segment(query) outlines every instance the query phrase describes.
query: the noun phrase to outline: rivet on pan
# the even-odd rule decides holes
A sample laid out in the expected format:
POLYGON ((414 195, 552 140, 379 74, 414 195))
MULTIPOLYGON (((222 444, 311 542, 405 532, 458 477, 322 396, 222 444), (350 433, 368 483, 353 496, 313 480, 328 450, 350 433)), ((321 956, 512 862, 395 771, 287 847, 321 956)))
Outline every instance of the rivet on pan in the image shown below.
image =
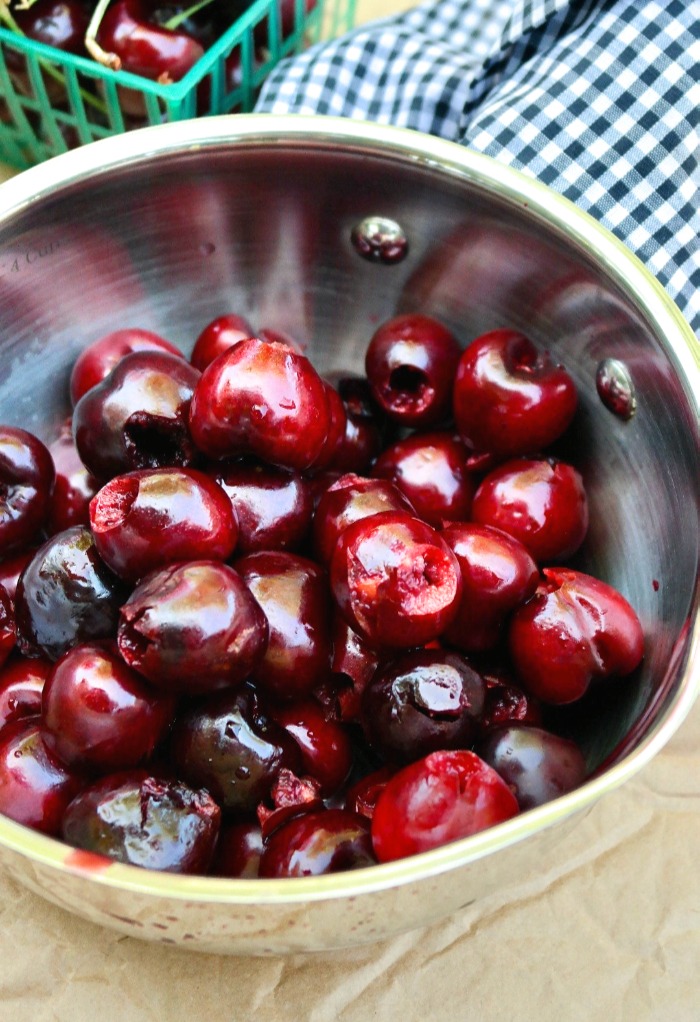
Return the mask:
POLYGON ((369 216, 364 219, 353 228, 351 234, 351 241, 356 250, 361 256, 369 261, 390 264, 398 263, 405 258, 408 252, 408 241, 402 228, 397 222, 388 218, 377 216, 369 216))
POLYGON ((596 373, 596 384, 599 397, 605 406, 616 415, 624 419, 629 419, 634 415, 637 405, 635 388, 628 370, 625 364, 616 358, 606 358, 599 363, 596 373))

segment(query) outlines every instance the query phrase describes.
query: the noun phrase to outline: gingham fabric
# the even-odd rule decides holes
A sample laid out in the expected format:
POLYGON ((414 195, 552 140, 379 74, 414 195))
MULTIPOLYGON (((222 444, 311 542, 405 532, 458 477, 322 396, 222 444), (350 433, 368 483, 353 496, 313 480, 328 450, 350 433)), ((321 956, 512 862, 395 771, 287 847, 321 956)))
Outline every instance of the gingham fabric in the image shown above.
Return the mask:
POLYGON ((457 141, 535 176, 583 207, 627 244, 665 286, 700 336, 700 0, 433 0, 394 17, 370 23, 334 42, 323 44, 279 65, 267 80, 256 109, 269 112, 338 115, 404 126, 457 141))

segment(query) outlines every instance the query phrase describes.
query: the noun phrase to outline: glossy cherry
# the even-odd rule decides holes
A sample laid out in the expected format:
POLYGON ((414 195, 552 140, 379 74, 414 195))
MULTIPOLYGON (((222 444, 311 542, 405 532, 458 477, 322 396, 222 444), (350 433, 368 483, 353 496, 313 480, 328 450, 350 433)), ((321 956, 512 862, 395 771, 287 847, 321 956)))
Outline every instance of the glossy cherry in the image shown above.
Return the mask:
POLYGON ((258 823, 246 822, 226 825, 221 828, 214 858, 209 871, 212 875, 233 878, 257 878, 259 874, 259 864, 263 849, 262 829, 258 823))
POLYGON ((357 720, 359 714, 362 695, 373 675, 379 661, 379 655, 347 623, 340 613, 335 612, 332 630, 332 645, 331 676, 322 693, 324 705, 339 719, 345 721, 357 720))
POLYGON ((99 491, 90 504, 90 524, 98 552, 110 569, 121 578, 135 581, 152 571, 178 561, 213 559, 225 560, 232 554, 237 542, 238 530, 235 513, 226 493, 209 476, 193 469, 165 468, 138 471, 115 477, 99 491))
POLYGON ((397 772, 396 768, 390 767, 385 765, 363 776, 347 790, 344 802, 344 807, 349 810, 358 813, 371 821, 379 797, 383 791, 390 778, 397 772))
POLYGON ((610 585, 584 573, 564 568, 543 569, 544 579, 531 600, 515 612, 509 627, 508 640, 511 655, 518 677, 527 690, 547 703, 564 704, 582 698, 593 680, 630 674, 638 665, 644 654, 644 636, 639 618, 626 599, 610 585))
POLYGON ((135 671, 131 670, 117 654, 99 645, 83 644, 68 651, 54 665, 43 689, 42 716, 44 740, 53 753, 65 764, 83 770, 104 774, 138 765, 151 757, 173 720, 175 708, 174 700, 151 689, 135 671))
POLYGON ((14 604, 7 592, 0 585, 0 667, 4 664, 8 657, 15 647, 16 641, 16 629, 14 604))
POLYGON ((38 547, 28 547, 0 562, 0 585, 7 593, 14 607, 16 590, 20 575, 29 562, 33 559, 38 547))
POLYGON ((193 789, 180 781, 149 776, 145 771, 129 771, 110 775, 97 781, 75 797, 65 811, 61 829, 62 838, 75 847, 139 867, 176 873, 199 874, 206 872, 212 860, 220 825, 221 810, 206 790, 193 789))
POLYGON ((224 563, 202 560, 175 564, 145 576, 120 609, 117 640, 120 653, 126 662, 160 689, 194 695, 234 686, 249 676, 263 657, 267 645, 268 629, 265 615, 238 573, 224 563))
POLYGON ((314 813, 297 816, 283 827, 275 831, 268 840, 260 861, 260 876, 270 878, 312 876, 335 873, 370 866, 376 863, 367 820, 357 814, 342 809, 325 809, 314 813))
POLYGON ((5 663, 0 673, 0 730, 7 724, 20 719, 39 716, 41 712, 42 691, 52 665, 49 660, 23 657, 17 654, 5 663))
POLYGON ((45 524, 49 515, 51 498, 55 475, 54 465, 48 449, 38 438, 25 430, 9 426, 0 426, 0 548, 4 558, 11 552, 31 543, 45 524))
POLYGON ((523 545, 513 537, 497 529, 472 523, 458 523, 445 528, 441 535, 456 557, 460 568, 462 583, 462 594, 457 615, 444 634, 447 642, 467 652, 481 652, 495 647, 501 638, 504 624, 508 616, 534 593, 540 578, 535 562, 523 545))
POLYGON ((319 560, 329 564, 340 534, 352 523, 384 511, 403 511, 413 514, 414 509, 411 503, 391 481, 366 478, 350 473, 342 476, 326 488, 319 501, 314 518, 313 529, 314 549, 319 560))
POLYGON ((384 450, 374 463, 371 473, 374 478, 383 478, 392 481, 409 500, 417 515, 429 524, 439 526, 448 521, 463 521, 469 518, 476 483, 466 466, 468 453, 464 445, 447 432, 419 433, 399 441, 384 450))
POLYGON ((125 356, 138 352, 164 352, 180 358, 184 357, 182 353, 175 345, 153 332, 134 327, 114 331, 91 343, 78 357, 73 365, 70 380, 70 392, 72 404, 75 405, 86 392, 103 381, 125 356))
POLYGON ((216 317, 206 325, 196 339, 190 358, 191 363, 201 372, 216 358, 240 341, 255 336, 255 332, 247 320, 237 314, 227 314, 216 317))
POLYGON ((521 810, 526 810, 546 803, 579 787, 583 782, 587 773, 585 759, 580 747, 573 741, 538 727, 514 724, 490 732, 476 746, 477 753, 498 772, 514 793, 521 810))
POLYGON ((383 423, 376 404, 372 399, 370 386, 366 378, 340 373, 329 377, 339 395, 345 409, 345 430, 343 438, 335 451, 331 465, 334 469, 347 473, 367 473, 372 463, 380 453, 383 433, 383 423))
POLYGON ((118 56, 121 69, 164 84, 179 81, 204 54, 203 46, 185 31, 173 31, 148 20, 148 7, 142 0, 115 0, 105 12, 97 33, 97 41, 106 52, 118 56))
POLYGON ((516 684, 511 672, 502 668, 493 669, 480 664, 479 668, 486 685, 485 701, 480 721, 480 729, 483 735, 493 728, 502 728, 512 724, 541 726, 543 718, 542 705, 539 699, 516 684))
POLYGON ((99 558, 90 529, 83 526, 75 526, 53 537, 41 546, 22 572, 16 589, 15 612, 18 645, 21 651, 30 656, 43 655, 54 661, 72 647, 86 641, 113 638, 117 625, 119 608, 125 597, 124 586, 99 558))
POLYGON ((275 707, 271 716, 296 740, 301 753, 303 773, 317 780, 320 785, 320 795, 328 797, 338 791, 349 775, 353 761, 352 741, 346 728, 341 724, 327 717, 317 702, 307 699, 285 706, 275 707))
POLYGON ((417 313, 398 316, 384 323, 371 338, 366 352, 365 369, 374 399, 390 418, 407 426, 433 426, 451 413, 453 379, 460 357, 460 347, 458 341, 446 327, 435 319, 417 313))
POLYGON ((58 835, 65 808, 86 782, 79 773, 60 762, 50 751, 43 740, 39 718, 28 718, 9 723, 0 732, 0 813, 19 823, 50 835, 58 835))
POLYGON ((502 458, 536 453, 558 439, 572 421, 577 405, 576 386, 567 371, 534 345, 525 335, 513 330, 499 329, 478 337, 463 352, 456 373, 454 385, 454 413, 456 425, 464 441, 475 451, 490 453, 502 458))
POLYGON ((339 537, 331 563, 330 575, 333 594, 346 621, 372 646, 406 648, 425 644, 443 633, 457 612, 461 595, 461 581, 459 567, 452 551, 431 527, 404 512, 382 512, 348 526, 339 537))
POLYGON ((285 344, 252 338, 239 342, 212 362, 204 371, 195 392, 190 411, 190 429, 195 443, 200 450, 211 457, 226 457, 249 453, 275 465, 301 470, 307 469, 314 464, 324 448, 331 421, 325 384, 308 360, 285 344))
POLYGON ((190 437, 187 424, 190 404, 200 373, 183 358, 164 352, 144 351, 124 356, 102 382, 91 388, 76 404, 73 416, 74 439, 82 461, 98 479, 105 481, 118 474, 139 469, 191 465, 197 454, 190 437))
POLYGON ((282 552, 263 551, 245 556, 235 562, 235 567, 266 617, 269 628, 269 641, 264 655, 251 672, 251 676, 267 692, 282 700, 289 701, 305 697, 328 675, 331 652, 331 600, 326 572, 314 562, 301 556, 282 552))
POLYGON ((26 36, 37 41, 64 51, 80 55, 84 55, 84 37, 88 26, 89 16, 86 5, 78 0, 37 0, 27 9, 13 9, 12 13, 18 26, 26 36))
POLYGON ((283 767, 298 773, 301 763, 299 747, 293 738, 267 715, 254 688, 246 683, 235 691, 213 695, 179 716, 173 733, 172 754, 179 775, 190 782, 207 788, 224 810, 253 814, 259 803, 270 798, 271 788, 283 767))
POLYGON ((407 763, 439 749, 467 748, 476 735, 485 695, 485 684, 479 675, 462 656, 454 652, 439 650, 419 650, 409 652, 381 665, 363 694, 361 718, 365 733, 372 747, 391 763, 407 763))
POLYGON ((519 810, 518 804, 509 787, 496 771, 470 750, 437 751, 403 768, 391 778, 377 800, 371 823, 374 852, 380 862, 387 862, 436 848, 456 840, 470 836, 515 816, 519 810))
POLYGON ((538 563, 559 562, 571 556, 579 549, 587 533, 589 516, 586 494, 581 476, 573 466, 554 459, 517 459, 505 463, 487 474, 479 486, 473 500, 472 517, 475 522, 502 530, 520 541, 538 563))
POLYGON ((345 407, 336 389, 328 382, 324 380, 328 414, 328 428, 322 448, 313 465, 308 468, 310 472, 324 471, 325 469, 334 465, 336 456, 345 441, 347 422, 345 407))
POLYGON ((51 535, 76 525, 89 525, 89 503, 99 488, 99 483, 85 467, 78 453, 72 434, 72 419, 65 420, 55 440, 50 444, 49 449, 55 468, 55 479, 46 529, 51 535))
POLYGON ((235 513, 239 528, 237 550, 240 555, 265 550, 284 550, 293 552, 301 546, 310 529, 313 515, 313 501, 311 485, 300 473, 268 465, 256 459, 242 459, 215 463, 209 472, 229 498, 235 513))

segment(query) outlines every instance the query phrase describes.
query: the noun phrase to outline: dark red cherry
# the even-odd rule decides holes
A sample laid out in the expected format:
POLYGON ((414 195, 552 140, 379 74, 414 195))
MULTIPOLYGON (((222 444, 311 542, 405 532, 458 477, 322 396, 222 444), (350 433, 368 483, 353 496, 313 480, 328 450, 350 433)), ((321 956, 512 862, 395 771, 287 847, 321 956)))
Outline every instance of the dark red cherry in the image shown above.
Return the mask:
POLYGON ((368 473, 372 463, 381 451, 383 429, 379 411, 371 396, 371 389, 365 377, 356 376, 340 373, 331 375, 329 379, 335 387, 343 404, 345 412, 345 433, 334 454, 331 464, 333 468, 345 473, 368 473))
POLYGON ((365 363, 366 374, 375 400, 390 418, 407 426, 431 426, 446 418, 451 412, 453 379, 460 357, 460 345, 449 330, 436 320, 421 314, 409 314, 398 316, 384 323, 373 335, 367 349, 365 363))
POLYGON ((303 773, 317 780, 320 785, 320 795, 328 797, 338 791, 349 775, 353 760, 352 743, 347 730, 343 725, 325 716, 319 704, 309 698, 286 706, 276 706, 272 712, 273 719, 282 726, 296 740, 301 753, 303 773))
POLYGON ((0 672, 0 729, 9 723, 26 718, 39 716, 41 712, 42 691, 52 665, 50 661, 36 658, 32 659, 17 655, 8 660, 0 672))
POLYGON ((19 823, 50 835, 58 835, 65 808, 85 783, 77 772, 61 763, 50 751, 43 740, 39 718, 28 718, 7 724, 0 732, 0 813, 19 823))
POLYGON ((261 551, 239 559, 234 565, 266 617, 269 627, 269 639, 264 656, 253 669, 251 676, 266 691, 285 701, 304 698, 328 675, 331 652, 330 620, 331 600, 326 572, 310 559, 283 552, 261 551))
POLYGON ((506 727, 511 724, 520 724, 538 726, 542 724, 542 706, 540 700, 515 683, 511 672, 500 668, 485 668, 480 663, 479 668, 486 685, 485 701, 480 722, 480 729, 483 735, 492 728, 506 727))
POLYGON ((344 807, 363 816, 369 820, 372 819, 377 800, 384 789, 388 781, 397 771, 394 767, 383 766, 361 778, 347 790, 345 798, 344 807))
POLYGON ((413 435, 390 446, 377 458, 371 473, 373 477, 388 479, 408 498, 418 516, 429 524, 439 527, 446 521, 463 521, 468 520, 476 484, 466 467, 467 451, 464 445, 447 432, 434 432, 413 435))
POLYGON ((390 779, 378 798, 372 818, 372 837, 375 854, 380 862, 388 862, 439 847, 453 841, 470 836, 515 816, 519 810, 518 804, 509 787, 496 771, 470 750, 437 751, 403 768, 390 779))
POLYGON ((14 607, 15 596, 18 581, 22 572, 27 565, 33 558, 38 548, 34 547, 25 548, 21 551, 0 562, 0 584, 5 590, 10 598, 14 607))
POLYGON ((265 550, 286 550, 292 552, 299 548, 310 530, 313 513, 313 500, 310 482, 297 472, 268 465, 255 459, 219 462, 210 469, 210 473, 229 498, 235 512, 239 529, 237 551, 240 555, 265 550))
POLYGON ((367 820, 357 814, 342 809, 326 809, 298 816, 272 834, 266 843, 260 862, 260 877, 288 877, 315 876, 340 872, 370 866, 376 864, 367 820))
POLYGON ((220 693, 210 697, 181 715, 175 725, 172 744, 173 759, 180 776, 192 783, 206 787, 225 810, 253 814, 260 802, 267 800, 281 769, 286 768, 298 774, 301 761, 298 745, 286 731, 266 715, 253 688, 247 684, 235 691, 220 693))
POLYGON ((22 429, 9 426, 0 426, 0 547, 3 557, 23 546, 30 545, 48 519, 55 472, 51 455, 45 445, 34 435, 22 429))
POLYGON ((302 814, 319 810, 325 807, 320 795, 320 783, 310 776, 298 777, 289 769, 282 767, 272 786, 270 796, 273 808, 262 802, 257 808, 258 820, 261 826, 263 841, 266 842, 272 833, 293 818, 302 814))
POLYGON ((326 488, 319 501, 314 518, 313 530, 314 546, 317 557, 326 564, 330 562, 339 536, 352 523, 384 511, 404 511, 414 514, 413 506, 394 484, 387 480, 365 478, 350 473, 342 476, 326 488))
POLYGON ((535 453, 553 443, 571 423, 577 406, 577 394, 575 384, 563 366, 553 362, 548 353, 541 351, 524 335, 514 330, 500 329, 483 335, 472 342, 462 354, 457 370, 454 385, 454 415, 458 430, 467 445, 477 452, 488 452, 502 458, 535 453))
POLYGON ((459 567, 452 551, 431 527, 404 512, 389 511, 357 521, 346 528, 339 537, 331 563, 330 575, 333 594, 346 621, 372 646, 406 648, 425 644, 441 635, 457 612, 461 595, 461 581, 459 567))
POLYGON ((331 677, 324 688, 323 703, 339 719, 345 721, 357 720, 359 714, 362 695, 372 677, 379 661, 378 654, 349 626, 340 613, 336 611, 333 622, 332 635, 332 644, 331 677))
POLYGON ((235 513, 225 492, 207 475, 192 469, 165 468, 139 471, 115 477, 99 491, 90 504, 90 522, 97 550, 108 567, 123 579, 135 581, 152 571, 178 561, 211 559, 226 560, 236 547, 238 531, 235 513))
POLYGON ((211 875, 233 878, 257 878, 259 874, 259 863, 263 848, 262 832, 259 823, 249 823, 229 824, 221 829, 213 862, 210 869, 211 875))
POLYGON ((140 770, 114 774, 97 781, 74 798, 65 811, 61 831, 62 839, 75 847, 139 867, 176 873, 199 874, 206 872, 212 860, 220 825, 221 810, 207 791, 194 789, 178 780, 155 778, 140 770))
POLYGON ((541 805, 573 790, 582 784, 587 774, 585 760, 581 750, 575 742, 537 727, 513 724, 490 732, 476 746, 477 753, 498 772, 514 793, 521 811, 541 805))
POLYGON ((113 652, 98 645, 84 644, 70 650, 56 662, 43 690, 42 715, 44 740, 53 753, 65 764, 83 770, 104 774, 138 765, 148 759, 159 745, 174 717, 175 705, 171 698, 153 690, 113 652))
POLYGON ((86 641, 114 638, 120 608, 125 596, 124 586, 99 558, 90 529, 82 526, 75 526, 53 537, 40 547, 21 574, 16 590, 15 611, 18 644, 21 651, 30 656, 43 655, 54 661, 73 646, 86 641))
POLYGON ((163 352, 182 358, 183 354, 176 346, 153 332, 135 327, 111 332, 89 345, 78 357, 73 366, 70 381, 71 404, 75 405, 88 390, 100 383, 108 376, 121 359, 136 352, 163 352))
POLYGON ((371 746, 389 762, 406 763, 441 749, 466 748, 476 735, 485 695, 485 685, 479 674, 457 653, 439 650, 416 650, 380 665, 363 695, 361 718, 364 730, 371 746))
POLYGON ((118 57, 121 69, 164 84, 179 81, 205 53, 202 45, 186 32, 169 30, 148 20, 148 5, 141 0, 115 0, 105 11, 97 33, 97 41, 104 50, 118 57))
POLYGON ((552 459, 517 459, 508 462, 491 471, 482 481, 475 494, 472 509, 472 517, 475 522, 502 530, 520 541, 538 563, 557 562, 572 556, 583 543, 588 527, 588 508, 586 494, 580 474, 571 465, 552 459))
POLYGON ((252 338, 239 342, 212 362, 203 373, 195 392, 190 411, 190 429, 195 443, 202 452, 216 458, 250 454, 276 465, 303 471, 313 465, 323 450, 330 425, 330 415, 325 384, 308 360, 284 344, 252 338))
POLYGON ((228 314, 217 317, 206 325, 197 338, 190 359, 191 363, 201 372, 216 358, 241 340, 255 336, 255 332, 246 319, 234 314, 228 314))
POLYGON ((87 392, 76 404, 73 417, 74 438, 82 461, 97 478, 104 481, 130 470, 191 465, 195 458, 196 452, 189 435, 187 423, 191 398, 201 374, 183 358, 163 352, 146 351, 133 353, 121 359, 106 378, 87 392))
POLYGON ((495 647, 499 641, 506 618, 533 594, 539 581, 539 572, 533 559, 522 544, 511 536, 497 529, 472 523, 458 523, 445 528, 441 535, 456 557, 460 567, 462 582, 462 594, 457 615, 444 634, 446 641, 460 649, 471 652, 481 652, 495 647))
POLYGON ((328 428, 323 446, 313 465, 309 467, 310 472, 324 471, 325 469, 334 465, 336 456, 345 440, 347 421, 345 407, 336 389, 328 382, 324 380, 328 412, 328 428))
POLYGON ((528 692, 548 703, 565 704, 581 698, 593 680, 630 674, 643 658, 644 642, 642 626, 635 612, 626 599, 613 587, 584 573, 564 568, 543 570, 545 577, 531 600, 516 611, 510 623, 508 639, 511 656, 519 679, 528 692))
POLYGON ((52 494, 47 529, 50 534, 55 534, 75 525, 89 525, 89 503, 99 488, 99 483, 86 469, 79 456, 72 434, 72 420, 68 419, 64 422, 56 439, 50 444, 49 449, 55 468, 55 482, 52 494))
POLYGON ((126 662, 160 689, 194 695, 234 686, 250 675, 262 658, 267 644, 268 630, 265 615, 238 573, 223 563, 203 560, 176 564, 151 573, 142 580, 120 610, 117 641, 120 653, 126 662))
POLYGON ((89 14, 86 5, 75 0, 36 0, 28 9, 19 8, 13 9, 13 15, 18 26, 25 35, 34 40, 64 51, 84 56, 84 38, 89 22, 89 14))

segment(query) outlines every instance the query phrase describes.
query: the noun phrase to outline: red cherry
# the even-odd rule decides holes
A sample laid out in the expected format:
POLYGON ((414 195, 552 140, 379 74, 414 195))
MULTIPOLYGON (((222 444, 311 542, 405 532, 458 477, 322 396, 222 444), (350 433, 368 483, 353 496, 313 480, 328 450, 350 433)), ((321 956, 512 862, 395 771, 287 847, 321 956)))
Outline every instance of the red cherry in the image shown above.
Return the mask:
POLYGON ((564 704, 582 698, 593 680, 629 674, 637 667, 643 657, 644 639, 640 621, 627 600, 611 586, 586 574, 568 568, 544 569, 545 579, 530 601, 516 611, 511 621, 508 638, 511 655, 519 678, 526 690, 547 703, 564 704))
POLYGON ((335 793, 348 777, 353 761, 352 745, 348 732, 341 724, 326 718, 319 705, 312 700, 308 699, 287 706, 277 707, 272 711, 272 717, 294 738, 300 749, 304 774, 309 775, 319 782, 321 796, 327 797, 335 793))
POLYGON ((74 442, 72 432, 72 419, 67 419, 62 426, 58 436, 49 446, 56 473, 47 527, 50 534, 54 534, 76 525, 89 525, 89 503, 99 488, 99 483, 83 465, 74 442))
POLYGON ((104 50, 118 56, 122 70, 165 84, 180 80, 204 54, 202 45, 185 32, 169 30, 148 20, 148 12, 142 0, 114 0, 105 13, 97 33, 97 41, 104 50))
POLYGON ((70 381, 71 402, 74 406, 87 391, 103 381, 111 372, 121 359, 136 352, 161 351, 184 359, 183 354, 176 346, 153 332, 137 328, 128 328, 111 332, 88 346, 78 357, 73 366, 70 381))
POLYGON ((445 640, 460 649, 471 652, 485 651, 496 646, 501 637, 502 629, 507 617, 533 594, 539 581, 539 572, 534 560, 518 540, 497 529, 472 523, 462 523, 449 526, 440 535, 455 554, 460 568, 462 583, 462 595, 457 615, 445 633, 445 640))
POLYGON ((64 812, 68 804, 84 784, 83 778, 74 770, 61 763, 48 748, 43 739, 39 719, 30 717, 8 724, 0 732, 0 812, 17 822, 47 834, 55 835, 59 833, 64 812))
POLYGON ((576 552, 584 540, 588 527, 588 508, 586 494, 580 474, 570 465, 553 459, 539 460, 516 459, 508 462, 491 471, 482 481, 474 497, 471 516, 475 522, 499 529, 520 541, 538 563, 564 560, 576 552))
POLYGON ((125 580, 135 581, 152 571, 178 561, 197 560, 226 560, 235 549, 238 532, 235 514, 226 493, 207 475, 192 469, 165 468, 135 472, 115 477, 97 493, 90 505, 90 521, 97 551, 109 568, 125 580))
POLYGON ((414 510, 410 502, 393 483, 387 480, 365 478, 350 473, 342 476, 326 488, 319 501, 314 518, 313 531, 315 551, 319 559, 326 563, 330 562, 339 536, 352 523, 384 511, 403 511, 413 514, 414 510))
POLYGON ((495 771, 471 751, 437 751, 403 768, 389 780, 378 798, 372 819, 372 842, 379 862, 391 861, 439 847, 453 841, 470 836, 515 816, 519 810, 517 801, 507 785, 495 771))
POLYGON ((418 516, 429 524, 439 527, 446 521, 463 521, 468 519, 476 484, 466 467, 467 451, 463 444, 444 431, 417 434, 397 442, 383 451, 372 468, 372 477, 390 479, 409 500, 418 516))
POLYGON ((257 878, 259 874, 259 864, 263 849, 262 831, 259 823, 239 823, 226 826, 221 829, 213 862, 210 871, 212 875, 233 878, 257 878))
POLYGON ((262 658, 267 642, 268 631, 265 616, 239 574, 227 565, 214 561, 202 560, 172 565, 149 574, 141 581, 121 608, 117 639, 119 651, 126 662, 160 689, 197 695, 237 685, 247 677, 262 658))
POLYGON ((275 831, 268 840, 260 862, 260 877, 314 876, 370 866, 376 863, 366 819, 356 814, 341 809, 324 809, 317 812, 297 816, 284 826, 275 831))
POLYGON ((388 416, 406 426, 428 426, 436 424, 450 413, 451 407, 453 379, 460 356, 460 348, 457 340, 446 327, 437 321, 421 314, 400 315, 384 323, 371 338, 366 354, 365 367, 374 398, 388 416))
POLYGON ((330 662, 330 594, 325 571, 309 559, 284 552, 263 551, 245 556, 234 563, 235 567, 267 619, 269 630, 269 639, 265 653, 250 675, 261 687, 281 700, 288 701, 305 697, 327 676, 330 662))
POLYGON ((454 382, 454 415, 458 430, 467 445, 479 452, 488 452, 503 458, 537 452, 553 443, 571 423, 577 406, 577 394, 574 382, 562 366, 554 363, 547 353, 542 352, 524 335, 513 330, 501 329, 483 335, 472 342, 462 354, 454 382))
POLYGON ((85 644, 72 649, 57 661, 44 687, 42 701, 43 736, 47 746, 65 764, 80 769, 106 773, 138 765, 152 755, 173 719, 175 706, 173 700, 153 691, 115 654, 100 646, 85 644))
POLYGON ((511 788, 522 811, 541 805, 573 790, 582 784, 586 776, 586 764, 582 751, 575 742, 537 727, 514 724, 507 727, 495 729, 479 742, 476 750, 481 757, 495 769, 511 788))
POLYGON ((0 548, 4 556, 33 541, 48 518, 55 473, 52 458, 46 446, 34 435, 24 430, 8 426, 0 426, 0 548))
POLYGON ((347 622, 372 646, 406 648, 424 644, 441 635, 457 612, 461 595, 461 581, 459 567, 453 553, 438 534, 426 524, 404 512, 388 511, 360 520, 347 527, 339 537, 331 563, 331 586, 337 603, 347 622))
POLYGON ((201 372, 216 358, 241 340, 255 336, 255 332, 247 321, 243 317, 233 314, 228 314, 217 317, 208 323, 199 335, 195 343, 190 359, 191 363, 201 372))
POLYGON ((212 362, 203 373, 195 392, 190 411, 190 431, 199 450, 212 457, 252 454, 276 465, 301 470, 313 465, 323 450, 330 425, 330 417, 325 384, 306 358, 283 344, 254 338, 239 342, 212 362))

